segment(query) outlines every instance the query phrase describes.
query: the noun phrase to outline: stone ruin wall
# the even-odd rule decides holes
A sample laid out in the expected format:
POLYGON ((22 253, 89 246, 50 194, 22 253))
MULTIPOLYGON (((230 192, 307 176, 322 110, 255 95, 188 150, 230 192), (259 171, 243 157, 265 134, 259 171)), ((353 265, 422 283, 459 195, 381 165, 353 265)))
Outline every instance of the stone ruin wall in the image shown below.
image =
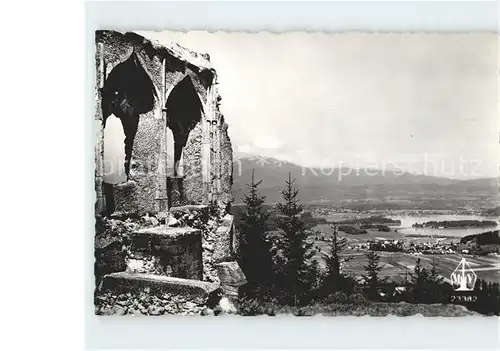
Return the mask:
MULTIPOLYGON (((96 31, 96 38, 96 135, 96 166, 95 173, 96 195, 96 215, 100 217, 105 207, 105 201, 102 184, 103 174, 103 133, 100 89, 105 79, 112 69, 125 60, 134 52, 154 84, 157 95, 153 111, 140 115, 138 130, 134 140, 130 171, 130 181, 114 187, 116 211, 120 218, 106 220, 107 234, 101 236, 97 229, 96 246, 96 280, 108 276, 104 286, 113 290, 116 282, 131 284, 143 292, 159 282, 131 282, 125 277, 131 249, 137 252, 137 236, 143 229, 147 231, 160 223, 158 197, 165 199, 167 195, 166 186, 166 155, 166 121, 162 110, 172 89, 188 75, 203 105, 202 118, 191 131, 183 151, 183 164, 182 168, 185 206, 181 206, 170 215, 179 227, 188 226, 197 230, 192 235, 200 237, 200 245, 190 242, 184 249, 183 241, 167 240, 165 245, 155 239, 154 244, 173 257, 182 257, 182 264, 174 263, 177 275, 189 279, 201 279, 210 284, 218 284, 229 293, 234 294, 234 276, 236 259, 237 243, 232 216, 229 212, 232 200, 231 189, 233 180, 232 153, 231 141, 228 135, 228 126, 218 108, 221 98, 217 91, 215 70, 211 84, 203 84, 199 69, 181 58, 176 57, 166 50, 133 33, 123 34, 111 31, 96 31), (199 205, 206 205, 203 211, 200 222, 199 205), (127 252, 119 251, 122 245, 127 248, 127 252), (165 74, 163 75, 163 57, 165 57, 165 74), (161 86, 164 77, 166 86, 161 86), (182 268, 187 264, 191 269, 182 268), (162 97, 162 91, 168 96, 162 97), (164 166, 163 173, 159 171, 164 166)), ((177 287, 181 283, 175 281, 161 282, 177 287)), ((200 294, 196 292, 195 299, 198 306, 200 294)), ((203 288, 203 297, 211 289, 203 288)), ((169 279, 167 275, 160 279, 169 279)))
MULTIPOLYGON (((162 129, 160 98, 161 86, 161 75, 162 64, 159 57, 155 55, 151 56, 147 54, 137 38, 132 40, 119 33, 107 31, 106 32, 96 31, 96 42, 97 46, 96 59, 98 65, 97 76, 98 87, 102 88, 107 77, 114 67, 123 62, 134 52, 138 57, 149 76, 155 87, 157 95, 155 103, 155 108, 151 111, 140 116, 138 129, 134 141, 130 171, 131 182, 119 184, 113 187, 116 212, 142 214, 140 213, 155 212, 157 205, 155 201, 157 186, 156 172, 151 172, 159 167, 157 156, 160 152, 160 137, 162 129)), ((98 90, 98 101, 96 114, 100 139, 97 140, 97 150, 96 164, 102 164, 96 170, 96 188, 100 187, 104 170, 102 154, 104 148, 102 132, 102 113, 100 103, 102 99, 98 90)), ((104 193, 102 195, 101 211, 105 206, 104 193)))
POLYGON ((123 34, 111 31, 96 31, 96 54, 97 79, 96 90, 96 128, 97 132, 96 151, 96 211, 100 212, 106 206, 102 187, 103 165, 103 142, 102 117, 99 88, 103 86, 104 80, 114 67, 126 60, 134 51, 154 84, 157 93, 154 110, 140 116, 138 129, 134 142, 130 171, 131 182, 123 183, 114 187, 116 211, 121 213, 142 215, 147 213, 152 214, 159 212, 157 196, 165 198, 166 189, 161 185, 165 179, 157 172, 162 168, 165 175, 167 165, 159 163, 162 143, 166 143, 165 122, 162 116, 162 108, 168 97, 161 99, 162 85, 162 57, 166 57, 165 72, 165 88, 166 96, 184 77, 189 76, 204 107, 202 118, 190 133, 183 151, 184 199, 186 204, 208 204, 214 200, 223 213, 231 201, 232 169, 232 153, 231 142, 227 132, 227 125, 218 109, 220 98, 215 85, 204 86, 196 67, 156 47, 152 43, 138 35, 131 33, 123 34))

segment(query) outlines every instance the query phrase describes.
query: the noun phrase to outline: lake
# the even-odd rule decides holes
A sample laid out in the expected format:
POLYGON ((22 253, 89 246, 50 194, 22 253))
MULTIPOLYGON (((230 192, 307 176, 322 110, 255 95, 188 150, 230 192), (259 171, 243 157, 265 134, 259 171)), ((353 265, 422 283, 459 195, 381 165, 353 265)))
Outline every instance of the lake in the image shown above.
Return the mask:
POLYGON ((402 221, 400 226, 390 226, 394 229, 397 229, 399 233, 421 235, 446 236, 463 237, 467 235, 476 234, 492 230, 500 229, 497 217, 487 217, 472 215, 437 215, 417 216, 404 215, 400 216, 388 216, 389 218, 402 221), (497 222, 497 226, 480 228, 467 228, 445 229, 421 228, 413 228, 412 225, 416 223, 421 223, 431 221, 456 221, 458 220, 477 220, 481 221, 488 220, 497 222))

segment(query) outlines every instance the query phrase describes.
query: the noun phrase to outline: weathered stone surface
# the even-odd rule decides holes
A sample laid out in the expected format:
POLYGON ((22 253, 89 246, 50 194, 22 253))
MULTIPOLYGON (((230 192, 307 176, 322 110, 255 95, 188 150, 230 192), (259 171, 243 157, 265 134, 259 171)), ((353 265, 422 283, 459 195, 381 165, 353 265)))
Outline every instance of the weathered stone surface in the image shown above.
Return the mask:
MULTIPOLYGON (((166 101, 161 98, 163 92, 171 91, 185 77, 189 77, 198 96, 203 102, 207 103, 207 89, 213 82, 215 74, 207 55, 193 52, 176 44, 168 46, 162 46, 134 33, 121 33, 114 31, 96 31, 96 98, 96 120, 102 120, 100 90, 113 69, 130 58, 132 54, 151 80, 154 93, 154 105, 152 110, 139 116, 139 124, 133 142, 132 156, 130 178, 136 185, 118 187, 115 192, 117 199, 115 211, 141 215, 148 212, 153 213, 160 210, 156 196, 163 184, 164 179, 160 175, 161 142, 166 130, 161 111, 166 101)), ((181 198, 185 197, 187 203, 201 203, 206 193, 199 184, 201 177, 201 149, 198 144, 203 136, 201 120, 189 135, 185 151, 187 185, 185 193, 180 191, 181 198)), ((102 150, 96 147, 96 186, 99 201, 103 202, 100 194, 102 171, 102 150)), ((97 212, 102 212, 103 203, 96 204, 97 212)))
POLYGON ((151 111, 151 113, 140 116, 138 128, 134 141, 132 152, 132 158, 130 172, 130 180, 113 186, 114 199, 116 212, 126 213, 132 215, 143 215, 147 213, 156 213, 158 206, 156 199, 156 195, 158 188, 157 174, 158 162, 158 157, 160 149, 160 134, 161 130, 151 111))
MULTIPOLYGON (((162 112, 166 102, 161 93, 171 92, 187 77, 191 82, 196 95, 203 104, 203 116, 189 132, 182 154, 183 180, 170 179, 170 205, 189 204, 207 204, 215 200, 222 214, 227 213, 232 199, 231 193, 232 177, 232 152, 231 143, 227 131, 228 127, 219 111, 220 97, 215 84, 217 76, 206 54, 198 54, 175 44, 166 47, 150 41, 134 33, 121 33, 113 31, 96 31, 96 43, 97 47, 96 62, 98 87, 104 84, 113 69, 134 55, 135 64, 140 66, 151 80, 154 97, 153 109, 139 116, 139 123, 133 143, 130 176, 131 183, 116 187, 112 192, 116 199, 114 211, 140 215, 162 211, 165 204, 165 178, 161 174, 168 165, 163 165, 164 150, 162 142, 165 138, 166 130, 162 112)), ((99 198, 105 199, 99 193, 102 171, 96 170, 96 186, 99 198)), ((96 149, 96 165, 102 164, 102 152, 96 149)), ((96 88, 97 105, 99 110, 102 97, 96 88)), ((96 118, 101 119, 100 111, 96 111, 96 118)), ((96 204, 99 211, 103 204, 96 204)))
POLYGON ((231 246, 232 244, 232 251, 234 256, 238 257, 240 253, 240 244, 241 240, 240 235, 241 235, 240 231, 235 228, 233 231, 231 246))
POLYGON ((184 236, 189 235, 199 235, 199 230, 194 228, 184 227, 176 228, 164 226, 157 226, 155 227, 139 229, 132 234, 135 236, 141 236, 162 237, 167 238, 184 236))
MULTIPOLYGON (((115 198, 115 211, 137 214, 142 214, 155 211, 155 193, 157 185, 155 174, 158 158, 161 127, 155 118, 158 114, 161 108, 156 100, 154 109, 139 116, 139 122, 133 143, 130 179, 134 183, 116 187, 113 191, 115 198), (150 172, 148 168, 155 171, 150 172)), ((112 31, 96 31, 96 43, 101 47, 98 68, 100 85, 104 81, 116 66, 128 59, 133 51, 147 73, 156 90, 156 95, 161 91, 162 63, 158 56, 152 55, 148 52, 142 37, 134 34, 124 34, 112 31)), ((101 96, 99 96, 99 105, 101 96)))
POLYGON ((181 206, 170 207, 169 213, 177 219, 181 219, 184 215, 188 215, 192 214, 197 217, 203 222, 208 221, 209 215, 209 210, 208 206, 204 205, 185 205, 181 206))
POLYGON ((136 194, 137 214, 154 213, 157 211, 156 193, 159 187, 157 174, 160 151, 160 136, 164 129, 159 124, 152 111, 146 114, 140 115, 139 123, 137 133, 134 139, 132 154, 132 160, 130 172, 130 179, 136 182, 137 186, 136 194))
POLYGON ((226 296, 227 296, 234 300, 238 298, 239 294, 239 286, 234 286, 225 284, 221 284, 221 287, 225 295, 226 296))
POLYGON ((156 86, 160 87, 162 75, 161 70, 161 58, 166 57, 169 71, 184 72, 188 66, 192 66, 197 67, 201 70, 213 71, 213 68, 206 54, 200 54, 189 50, 175 43, 168 46, 158 44, 147 39, 135 33, 121 33, 116 31, 100 30, 95 33, 97 43, 102 43, 104 47, 103 53, 105 63, 110 64, 115 64, 121 62, 129 56, 132 51, 140 58, 156 86))
POLYGON ((127 266, 127 270, 125 270, 129 272, 144 273, 154 274, 167 275, 171 276, 171 272, 167 274, 159 264, 159 258, 149 255, 135 255, 129 254, 126 260, 127 266))
POLYGON ((201 204, 206 196, 206 190, 203 184, 203 171, 202 167, 203 161, 202 147, 203 135, 203 121, 199 121, 196 125, 190 132, 182 154, 182 159, 184 182, 183 181, 184 189, 184 195, 187 203, 194 204, 201 204))
POLYGON ((187 227, 173 227, 159 226, 139 230, 131 234, 131 252, 148 254, 159 258, 159 263, 162 267, 164 271, 171 271, 172 276, 191 279, 202 279, 203 275, 202 252, 202 241, 201 230, 187 227))
POLYGON ((118 293, 108 290, 100 293, 96 296, 95 303, 95 313, 98 315, 149 315, 153 316, 166 315, 200 315, 205 308, 205 298, 200 296, 187 296, 174 293, 159 291, 155 292, 148 288, 142 289, 134 289, 133 294, 129 292, 118 293))
POLYGON ((126 272, 117 272, 104 276, 101 291, 106 291, 110 290, 116 293, 131 292, 147 288, 150 289, 151 293, 166 292, 172 294, 176 294, 188 297, 199 297, 206 298, 208 294, 217 288, 216 284, 205 282, 198 280, 194 280, 163 276, 151 274, 126 272))
POLYGON ((232 242, 234 234, 234 216, 230 214, 226 214, 223 218, 221 223, 213 235, 214 239, 214 247, 213 260, 216 262, 220 262, 225 261, 232 258, 233 254, 233 246, 232 242))
POLYGON ((99 282, 102 277, 106 274, 114 272, 126 271, 125 251, 123 249, 123 244, 120 238, 109 238, 96 238, 95 245, 95 262, 94 271, 96 282, 99 282))
POLYGON ((134 214, 141 211, 139 209, 140 206, 138 201, 136 200, 138 196, 138 187, 136 181, 129 181, 124 183, 108 186, 112 189, 114 200, 114 207, 115 213, 119 213, 125 216, 128 214, 134 214))
POLYGON ((216 265, 221 285, 241 286, 247 283, 246 277, 245 276, 239 265, 235 260, 231 262, 223 262, 216 265))
MULTIPOLYGON (((95 133, 95 170, 94 174, 95 180, 95 184, 94 186, 96 194, 95 211, 96 214, 100 214, 104 213, 106 204, 103 189, 104 161, 104 154, 103 156, 104 146, 103 144, 104 140, 104 132, 102 120, 102 116, 100 103, 97 103, 96 108, 96 119, 94 123, 95 133)), ((100 97, 100 93, 97 93, 97 96, 100 97)))
POLYGON ((231 142, 228 133, 228 125, 224 121, 223 117, 221 117, 220 146, 220 185, 218 199, 218 205, 227 212, 227 208, 233 201, 233 197, 231 192, 231 188, 233 183, 233 152, 231 142))
MULTIPOLYGON (((120 80, 115 81, 109 75, 118 65, 131 58, 135 68, 143 68, 141 78, 126 73, 123 77, 136 77, 127 81, 142 82, 126 89, 136 95, 124 93, 128 97, 137 96, 142 98, 132 99, 129 107, 121 118, 128 138, 126 156, 131 157, 129 181, 106 188, 99 185, 103 178, 99 166, 96 170, 96 192, 113 206, 105 214, 118 214, 117 220, 127 229, 120 234, 125 249, 118 255, 118 244, 101 246, 113 248, 116 261, 107 260, 109 266, 130 270, 117 275, 115 271, 106 278, 106 286, 158 288, 168 283, 157 281, 170 276, 188 279, 204 279, 218 283, 216 263, 235 259, 236 245, 233 216, 228 214, 230 210, 232 177, 232 150, 226 124, 219 110, 220 97, 216 85, 217 76, 210 63, 208 56, 196 54, 176 45, 164 47, 133 33, 121 33, 110 31, 96 31, 98 81, 96 91, 97 105, 108 117, 110 109, 128 104, 115 105, 109 97, 120 91, 120 80), (166 128, 173 129, 177 122, 192 121, 176 135, 183 145, 182 166, 176 170, 177 177, 167 177, 168 170, 172 168, 166 157, 166 128), (189 99, 168 99, 181 90, 181 82, 191 82, 189 94, 204 106, 193 105, 189 99), (191 118, 186 118, 185 105, 188 111, 196 111, 191 118), (179 111, 177 121, 167 112, 179 111), (103 86, 111 88, 103 90, 104 102, 98 91, 103 86), (131 121, 138 124, 136 134, 131 121), (144 100, 137 91, 146 92, 144 100), (171 123, 167 126, 167 114, 171 123), (129 115, 135 119, 125 119, 129 115)), ((137 302, 134 295, 129 306, 118 300, 115 305, 105 303, 104 310, 109 308, 119 314, 145 314, 154 315, 169 313, 167 306, 137 302)), ((97 165, 101 160, 102 152, 96 149, 97 165)), ((98 120, 103 118, 100 110, 95 113, 98 120)), ((226 290, 230 291, 234 285, 227 285, 226 290)), ((101 275, 108 273, 99 267, 101 275)), ((118 68, 113 77, 120 75, 118 68)), ((179 158, 179 148, 174 157, 179 158)), ((96 244, 96 254, 100 250, 96 244)), ((192 309, 186 304, 186 310, 192 309)))
POLYGON ((231 262, 223 262, 216 265, 220 282, 220 287, 223 291, 225 295, 233 299, 237 298, 239 291, 239 287, 247 283, 246 277, 236 261, 231 262))
POLYGON ((181 177, 167 177, 167 190, 169 207, 186 205, 188 202, 185 195, 184 187, 183 183, 185 178, 180 176, 181 177))

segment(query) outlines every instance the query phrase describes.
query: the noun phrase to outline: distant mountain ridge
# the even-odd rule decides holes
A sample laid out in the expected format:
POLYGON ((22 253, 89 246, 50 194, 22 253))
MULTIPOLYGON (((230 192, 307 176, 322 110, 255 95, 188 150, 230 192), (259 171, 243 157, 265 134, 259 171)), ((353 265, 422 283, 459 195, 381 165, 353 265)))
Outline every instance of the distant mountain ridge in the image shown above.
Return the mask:
POLYGON ((262 194, 266 196, 268 202, 277 202, 280 198, 280 193, 290 172, 292 176, 296 181, 295 185, 299 188, 301 201, 306 202, 314 202, 364 201, 372 199, 374 201, 413 201, 417 199, 443 200, 468 197, 481 198, 494 196, 498 194, 498 178, 491 178, 467 180, 461 180, 389 170, 337 168, 304 167, 293 163, 266 157, 254 156, 252 157, 236 157, 233 166, 233 194, 236 203, 240 203, 243 195, 246 190, 246 185, 250 182, 252 170, 255 170, 255 176, 257 180, 263 180, 259 188, 262 194))

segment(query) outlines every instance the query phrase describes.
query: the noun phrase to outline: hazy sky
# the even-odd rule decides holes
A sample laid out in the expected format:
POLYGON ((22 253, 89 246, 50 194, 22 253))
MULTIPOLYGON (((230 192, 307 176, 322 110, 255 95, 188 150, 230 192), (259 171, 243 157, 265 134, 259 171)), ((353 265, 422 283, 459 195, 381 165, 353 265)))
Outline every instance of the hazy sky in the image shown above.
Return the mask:
POLYGON ((308 166, 337 166, 341 163, 352 167, 401 168, 414 172, 462 178, 497 176, 500 157, 498 118, 498 39, 493 34, 421 34, 417 35, 329 34, 290 33, 277 35, 266 33, 138 32, 145 36, 163 43, 174 41, 195 51, 208 53, 219 76, 219 91, 223 98, 221 108, 227 122, 234 151, 278 158, 308 166))

